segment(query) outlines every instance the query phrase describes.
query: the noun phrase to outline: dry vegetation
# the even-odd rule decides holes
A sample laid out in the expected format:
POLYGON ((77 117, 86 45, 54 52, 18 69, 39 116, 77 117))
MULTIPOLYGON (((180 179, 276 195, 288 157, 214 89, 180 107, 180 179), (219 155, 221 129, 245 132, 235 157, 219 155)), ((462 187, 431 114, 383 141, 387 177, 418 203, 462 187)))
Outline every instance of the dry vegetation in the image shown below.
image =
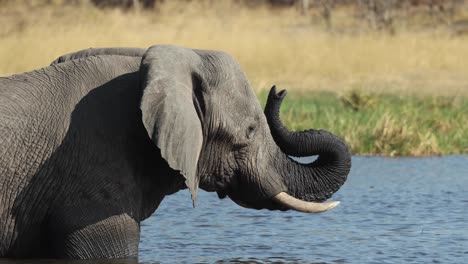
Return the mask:
POLYGON ((4 0, 0 10, 0 75, 6 75, 30 70, 44 66, 61 54, 89 47, 114 46, 129 46, 146 47, 156 44, 173 44, 197 48, 226 50, 238 59, 256 89, 268 88, 273 83, 290 89, 343 91, 358 88, 363 90, 406 92, 421 94, 459 95, 468 93, 468 38, 464 36, 454 37, 447 30, 429 30, 409 31, 402 27, 394 36, 383 32, 349 30, 343 33, 337 33, 353 22, 345 12, 334 12, 334 23, 336 30, 325 30, 321 20, 313 16, 302 16, 294 9, 270 10, 264 7, 246 8, 229 1, 194 1, 182 4, 178 1, 167 1, 155 10, 135 12, 115 9, 98 9, 90 4, 73 6, 57 3, 45 5, 40 0, 35 4, 4 0))
MULTIPOLYGON (((0 76, 23 72, 46 66, 59 55, 88 47, 125 46, 146 47, 156 44, 171 44, 203 49, 226 50, 238 60, 259 94, 274 84, 310 99, 302 104, 300 112, 296 113, 286 107, 284 114, 290 126, 297 129, 312 127, 328 129, 345 137, 350 142, 355 154, 426 155, 445 153, 468 153, 467 113, 468 77, 468 36, 454 35, 447 24, 430 25, 428 18, 413 16, 396 22, 392 34, 358 24, 347 9, 334 10, 330 28, 321 18, 320 12, 301 16, 295 8, 273 9, 262 6, 247 8, 232 1, 166 1, 153 10, 125 11, 118 9, 99 9, 90 4, 65 5, 60 0, 24 1, 0 0, 0 76), (450 102, 448 107, 430 103, 438 100, 450 102), (314 91, 332 91, 334 96, 324 96, 314 91), (385 99, 381 94, 397 95, 397 99, 385 99), (316 119, 320 112, 327 118, 316 119), (313 100, 315 93, 323 101, 313 100), (458 101, 452 108, 451 101, 458 101), (426 99, 416 100, 414 96, 426 99)), ((466 13, 458 13, 461 21, 466 13)))

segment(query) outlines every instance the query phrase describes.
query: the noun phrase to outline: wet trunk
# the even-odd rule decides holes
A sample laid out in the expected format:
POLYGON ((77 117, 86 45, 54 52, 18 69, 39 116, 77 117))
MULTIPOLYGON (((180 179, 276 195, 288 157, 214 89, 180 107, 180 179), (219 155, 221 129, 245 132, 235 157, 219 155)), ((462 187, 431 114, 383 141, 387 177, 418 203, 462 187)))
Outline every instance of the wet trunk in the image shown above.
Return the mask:
POLYGON ((283 172, 284 182, 287 185, 289 194, 304 201, 323 201, 331 197, 332 194, 338 190, 345 181, 350 170, 351 164, 351 156, 347 144, 341 139, 335 135, 327 131, 319 130, 309 130, 298 132, 289 131, 282 123, 279 116, 280 105, 286 94, 284 90, 277 94, 274 86, 270 92, 265 110, 265 114, 274 140, 281 150, 285 154, 283 158, 279 158, 280 162, 276 165, 278 170, 283 172), (289 158, 285 155, 300 157, 319 155, 317 159, 309 164, 301 164, 289 158))

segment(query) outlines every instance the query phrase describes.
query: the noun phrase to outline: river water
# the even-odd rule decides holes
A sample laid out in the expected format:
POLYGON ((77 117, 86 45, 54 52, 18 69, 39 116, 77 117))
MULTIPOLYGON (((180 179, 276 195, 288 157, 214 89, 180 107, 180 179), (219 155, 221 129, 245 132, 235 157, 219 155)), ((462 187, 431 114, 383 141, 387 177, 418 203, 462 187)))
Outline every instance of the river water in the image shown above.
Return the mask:
MULTIPOLYGON (((197 209, 191 208, 191 201, 187 189, 166 198, 154 215, 142 223, 139 262, 144 264, 161 263, 442 263, 468 263, 468 155, 425 158, 398 158, 354 157, 352 170, 346 183, 332 198, 342 202, 339 206, 323 214, 305 214, 291 211, 281 212, 240 208, 228 199, 219 200, 214 193, 199 192, 197 209)), ((33 264, 55 263, 86 264, 134 264, 136 259, 111 261, 60 261, 38 260, 16 261, 0 259, 0 263, 33 264)))
POLYGON ((334 196, 332 200, 341 200, 341 205, 323 214, 305 214, 294 212, 281 212, 241 208, 228 199, 219 200, 214 193, 199 192, 197 208, 192 209, 188 191, 182 191, 166 198, 153 216, 143 222, 139 259, 141 263, 468 263, 468 155, 425 158, 396 158, 354 157, 352 170, 346 183, 334 196))

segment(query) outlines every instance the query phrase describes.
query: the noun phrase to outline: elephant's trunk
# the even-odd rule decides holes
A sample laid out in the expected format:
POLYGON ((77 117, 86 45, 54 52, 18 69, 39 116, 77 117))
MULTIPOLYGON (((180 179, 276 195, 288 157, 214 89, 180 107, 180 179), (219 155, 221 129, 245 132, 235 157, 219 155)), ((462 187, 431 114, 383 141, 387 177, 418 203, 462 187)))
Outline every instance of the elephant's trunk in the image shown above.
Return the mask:
POLYGON ((279 112, 282 100, 286 94, 284 90, 276 94, 275 87, 272 86, 265 109, 265 113, 273 138, 283 153, 284 157, 279 159, 281 161, 276 165, 278 171, 282 171, 283 180, 288 189, 289 195, 276 196, 275 200, 289 208, 307 212, 312 211, 321 211, 330 209, 338 204, 325 204, 317 207, 315 203, 306 203, 309 202, 321 202, 331 197, 331 195, 339 189, 346 179, 351 167, 351 156, 347 144, 341 139, 328 131, 318 130, 308 130, 300 132, 289 131, 282 123, 279 116, 279 112), (287 157, 292 156, 302 157, 313 155, 320 155, 315 161, 309 164, 301 164, 287 157))

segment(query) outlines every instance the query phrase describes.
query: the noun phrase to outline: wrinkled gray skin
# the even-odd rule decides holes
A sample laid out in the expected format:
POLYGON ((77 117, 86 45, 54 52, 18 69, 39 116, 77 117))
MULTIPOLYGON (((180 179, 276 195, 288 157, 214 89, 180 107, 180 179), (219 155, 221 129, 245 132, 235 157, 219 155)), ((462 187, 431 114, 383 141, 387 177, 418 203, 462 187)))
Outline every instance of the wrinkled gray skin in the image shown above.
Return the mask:
POLYGON ((165 196, 188 187, 195 204, 197 188, 217 192, 220 198, 228 197, 242 206, 258 209, 286 210, 270 198, 281 192, 286 192, 295 197, 307 201, 322 201, 330 197, 344 182, 351 166, 348 148, 344 142, 329 132, 313 130, 290 133, 279 120, 279 108, 285 94, 272 89, 264 114, 245 76, 236 61, 224 52, 195 50, 171 46, 153 46, 147 50, 137 49, 92 49, 62 56, 50 66, 31 72, 0 79, 0 256, 18 258, 113 258, 137 256, 141 222, 155 211, 165 196), (307 156, 321 154, 315 162, 303 165, 292 161, 287 155, 307 156))
POLYGON ((125 56, 132 57, 136 57, 141 60, 141 58, 145 53, 147 49, 135 48, 90 48, 79 51, 75 52, 66 54, 61 56, 52 62, 51 65, 53 65, 72 60, 89 57, 93 56, 104 55, 125 56))

